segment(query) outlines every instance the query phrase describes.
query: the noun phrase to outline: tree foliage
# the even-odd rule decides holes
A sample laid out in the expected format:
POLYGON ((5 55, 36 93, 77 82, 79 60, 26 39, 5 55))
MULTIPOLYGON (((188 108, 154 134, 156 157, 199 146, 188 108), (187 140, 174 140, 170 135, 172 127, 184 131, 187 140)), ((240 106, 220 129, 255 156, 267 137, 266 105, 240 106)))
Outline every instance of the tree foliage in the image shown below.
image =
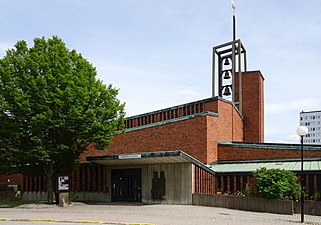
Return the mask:
POLYGON ((261 168, 256 171, 253 175, 254 177, 255 193, 257 197, 261 197, 271 199, 287 199, 296 200, 300 198, 300 186, 297 182, 297 176, 293 172, 279 169, 271 169, 261 168))
POLYGON ((7 51, 5 56, 0 61, 0 152, 1 156, 0 163, 0 174, 6 172, 15 172, 48 174, 50 171, 54 173, 63 173, 70 172, 74 167, 81 153, 85 150, 89 143, 96 143, 96 148, 102 149, 110 144, 115 130, 123 129, 124 115, 124 105, 117 99, 118 91, 110 85, 106 86, 96 78, 96 70, 89 62, 74 50, 69 50, 61 39, 55 36, 49 39, 41 38, 35 38, 33 47, 28 47, 26 41, 18 41, 14 48, 7 51))

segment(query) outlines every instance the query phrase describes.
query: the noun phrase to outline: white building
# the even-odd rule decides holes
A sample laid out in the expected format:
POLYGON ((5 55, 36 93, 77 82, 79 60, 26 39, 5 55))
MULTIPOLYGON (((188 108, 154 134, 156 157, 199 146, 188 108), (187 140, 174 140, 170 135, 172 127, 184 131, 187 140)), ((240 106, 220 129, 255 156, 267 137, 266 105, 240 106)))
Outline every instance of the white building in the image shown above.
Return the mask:
POLYGON ((300 125, 308 127, 309 132, 308 133, 305 137, 304 139, 304 143, 313 144, 321 144, 321 111, 309 111, 305 112, 304 111, 300 112, 300 125))

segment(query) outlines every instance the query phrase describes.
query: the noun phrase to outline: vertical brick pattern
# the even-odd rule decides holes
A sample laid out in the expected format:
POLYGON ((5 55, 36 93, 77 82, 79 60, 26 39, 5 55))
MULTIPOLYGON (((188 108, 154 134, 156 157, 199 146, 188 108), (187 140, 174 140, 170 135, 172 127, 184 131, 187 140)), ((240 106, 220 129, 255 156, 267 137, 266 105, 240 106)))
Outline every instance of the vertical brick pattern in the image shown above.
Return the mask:
POLYGON ((105 185, 104 181, 105 179, 106 173, 104 173, 105 167, 101 165, 88 165, 84 163, 77 169, 73 171, 71 177, 72 182, 71 191, 78 192, 101 192, 105 191, 105 185))
POLYGON ((257 142, 264 143, 264 79, 260 71, 252 71, 250 72, 246 72, 242 73, 242 111, 244 119, 244 142, 257 142))
MULTIPOLYGON (((219 145, 219 153, 218 160, 221 161, 236 160, 234 161, 241 160, 248 160, 271 159, 277 159, 300 158, 301 152, 300 150, 291 150, 284 148, 285 149, 277 148, 266 148, 244 147, 233 147, 229 145, 219 145)), ((310 150, 304 152, 304 157, 321 157, 321 151, 319 150, 310 150)))
POLYGON ((216 193, 216 189, 215 187, 216 185, 215 180, 215 176, 202 169, 199 167, 195 166, 194 169, 194 179, 195 179, 193 183, 194 187, 193 189, 195 193, 199 193, 214 194, 216 193))
POLYGON ((204 111, 204 103, 210 100, 211 99, 207 99, 203 100, 189 103, 182 105, 176 106, 169 108, 161 110, 135 116, 127 118, 125 121, 125 127, 127 128, 131 128, 140 126, 154 123, 184 116, 193 115, 191 114, 202 112, 204 111))

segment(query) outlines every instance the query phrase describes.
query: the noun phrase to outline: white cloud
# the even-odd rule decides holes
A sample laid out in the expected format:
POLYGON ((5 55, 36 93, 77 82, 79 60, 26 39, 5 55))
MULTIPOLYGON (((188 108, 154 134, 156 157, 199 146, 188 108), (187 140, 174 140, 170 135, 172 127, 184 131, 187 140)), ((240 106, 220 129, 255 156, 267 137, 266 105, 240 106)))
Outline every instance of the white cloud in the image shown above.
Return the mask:
POLYGON ((299 99, 291 101, 275 103, 266 103, 265 106, 265 112, 267 115, 270 114, 282 114, 288 112, 297 112, 315 109, 320 108, 320 100, 315 98, 302 98, 304 99, 299 99))
POLYGON ((179 97, 194 98, 200 98, 202 96, 200 92, 196 89, 198 88, 193 87, 183 86, 179 86, 178 88, 177 86, 173 92, 176 95, 181 96, 179 97))

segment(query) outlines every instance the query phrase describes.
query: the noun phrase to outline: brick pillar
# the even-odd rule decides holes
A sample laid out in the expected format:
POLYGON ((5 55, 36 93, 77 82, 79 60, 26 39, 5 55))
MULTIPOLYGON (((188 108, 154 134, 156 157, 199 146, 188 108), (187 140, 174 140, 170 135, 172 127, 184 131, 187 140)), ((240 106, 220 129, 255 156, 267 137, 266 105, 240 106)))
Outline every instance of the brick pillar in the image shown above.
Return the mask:
POLYGON ((21 190, 24 192, 28 191, 27 190, 27 178, 24 174, 23 176, 23 184, 21 190))
POLYGON ((37 175, 35 178, 34 176, 34 181, 35 183, 34 188, 35 190, 34 191, 38 192, 39 190, 39 184, 38 186, 39 182, 39 178, 37 175))
MULTIPOLYGON (((103 167, 102 170, 103 181, 102 179, 103 183, 102 181, 103 188, 103 191, 105 191, 105 189, 107 186, 107 174, 106 167, 103 167)), ((112 191, 112 187, 109 187, 109 191, 112 191)))
POLYGON ((73 171, 72 176, 72 191, 77 192, 79 190, 78 187, 78 183, 80 183, 79 178, 79 168, 77 168, 77 169, 73 171))
POLYGON ((212 194, 216 194, 217 192, 217 181, 214 175, 212 175, 213 185, 213 190, 212 194))
POLYGON ((314 193, 317 193, 318 192, 317 185, 317 175, 316 174, 312 175, 314 176, 314 193))
POLYGON ((81 171, 81 191, 85 191, 87 190, 86 187, 87 189, 86 183, 87 179, 86 181, 86 168, 84 167, 80 167, 81 171))
POLYGON ((249 72, 242 72, 242 113, 244 120, 244 142, 264 142, 264 79, 260 71, 253 71, 249 72))
POLYGON ((42 193, 43 191, 47 191, 47 188, 46 181, 45 177, 42 177, 42 185, 41 189, 42 193))
POLYGON ((97 180, 97 167, 98 167, 96 164, 94 167, 93 165, 92 172, 92 191, 97 192, 98 187, 97 182, 98 178, 97 180))
POLYGON ((230 193, 230 189, 231 191, 230 186, 230 175, 228 175, 227 178, 227 193, 230 193))
POLYGON ((85 169, 87 169, 87 181, 86 179, 87 187, 87 191, 92 191, 92 182, 91 184, 92 180, 92 169, 91 171, 92 167, 90 166, 89 166, 85 169))
POLYGON ((102 172, 103 166, 99 165, 98 167, 97 178, 97 190, 98 192, 102 192, 103 191, 102 182, 103 177, 102 176, 102 172))

